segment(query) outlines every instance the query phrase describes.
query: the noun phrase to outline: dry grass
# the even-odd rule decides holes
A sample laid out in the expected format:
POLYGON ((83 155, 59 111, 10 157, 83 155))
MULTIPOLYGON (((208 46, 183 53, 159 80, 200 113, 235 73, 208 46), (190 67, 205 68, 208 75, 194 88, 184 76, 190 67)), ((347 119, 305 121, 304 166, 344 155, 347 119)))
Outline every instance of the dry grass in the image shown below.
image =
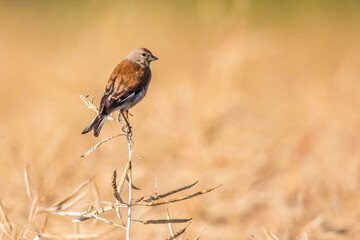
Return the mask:
MULTIPOLYGON (((62 4, 57 1, 29 3, 0 2, 0 111, 0 163, 1 235, 7 240, 5 231, 14 238, 17 230, 27 227, 35 204, 50 208, 58 199, 65 199, 79 183, 96 175, 76 207, 99 199, 110 201, 114 199, 110 178, 113 168, 123 168, 127 160, 127 148, 124 138, 119 137, 103 145, 85 159, 80 157, 100 139, 79 135, 93 116, 78 98, 79 94, 96 96, 94 102, 98 104, 106 79, 117 63, 134 47, 146 46, 160 59, 152 65, 153 79, 146 99, 133 109, 130 121, 134 128, 134 152, 142 158, 133 174, 134 184, 144 192, 152 193, 156 177, 159 192, 166 192, 174 187, 199 180, 198 189, 224 184, 221 188, 205 196, 168 206, 172 217, 183 218, 193 217, 193 222, 186 230, 187 238, 194 239, 206 228, 201 239, 359 239, 359 190, 360 97, 358 93, 360 72, 358 65, 360 61, 358 4, 305 1, 302 5, 291 3, 266 7, 258 1, 238 1, 230 5, 215 1, 152 3, 83 2, 62 4), (38 187, 27 192, 22 171, 26 163, 30 168, 29 182, 38 187)), ((50 215, 30 227, 40 231, 46 221, 45 231, 62 235, 87 233, 91 228, 104 234, 101 239, 112 239, 116 236, 125 236, 123 230, 116 230, 104 223, 78 227, 62 216, 50 215)), ((168 226, 156 227, 133 222, 134 239, 166 239, 169 234, 168 226)), ((166 219, 166 205, 153 210, 144 208, 133 213, 136 219, 166 219)), ((104 127, 100 141, 121 131, 117 123, 108 121, 104 127)), ((143 196, 134 191, 134 199, 143 196)), ((174 227, 173 234, 183 229, 174 227)), ((73 211, 84 211, 79 207, 73 211)))
MULTIPOLYGON (((132 169, 131 148, 129 144, 129 160, 124 169, 121 179, 117 185, 117 173, 114 169, 111 186, 113 187, 114 203, 99 200, 96 186, 93 179, 86 180, 77 187, 67 196, 63 199, 53 204, 49 207, 43 206, 39 203, 37 195, 33 197, 33 187, 30 181, 28 167, 26 166, 24 171, 25 183, 27 191, 31 204, 27 224, 22 226, 10 221, 7 212, 0 201, 0 216, 2 220, 0 223, 1 233, 1 237, 12 239, 77 239, 104 238, 108 237, 108 230, 105 232, 94 229, 95 223, 104 223, 126 231, 126 239, 132 239, 132 235, 131 226, 133 222, 141 223, 145 225, 157 225, 168 224, 170 236, 166 239, 174 239, 184 234, 189 225, 192 218, 170 218, 170 214, 168 209, 166 209, 166 219, 137 219, 132 217, 133 212, 137 211, 139 207, 156 207, 162 205, 169 205, 174 203, 184 201, 208 193, 219 187, 209 188, 192 194, 170 199, 165 199, 168 197, 186 190, 192 188, 197 182, 160 194, 155 191, 153 196, 143 196, 138 199, 132 199, 132 190, 141 190, 132 185, 132 169), (71 222, 75 224, 75 233, 59 233, 47 232, 48 220, 50 215, 54 215, 73 218, 71 222), (86 195, 89 191, 89 186, 94 189, 93 195, 94 201, 85 205, 78 202, 87 200, 86 195), (129 191, 127 203, 123 201, 122 193, 125 180, 128 181, 129 191), (116 212, 118 216, 117 223, 103 216, 106 212, 116 212), (173 224, 189 223, 177 233, 173 233, 173 224), (84 233, 79 232, 80 226, 88 226, 88 232, 84 233), (127 223, 125 224, 123 220, 124 213, 120 210, 125 208, 126 212, 127 223), (83 222, 89 222, 86 220, 95 220, 90 227, 83 222), (72 208, 80 208, 80 211, 73 211, 72 208), (41 228, 34 227, 35 225, 41 223, 41 228), (102 208, 99 204, 106 205, 102 208)), ((129 134, 127 133, 128 142, 130 142, 129 134)), ((137 231, 137 228, 132 231, 137 231)))

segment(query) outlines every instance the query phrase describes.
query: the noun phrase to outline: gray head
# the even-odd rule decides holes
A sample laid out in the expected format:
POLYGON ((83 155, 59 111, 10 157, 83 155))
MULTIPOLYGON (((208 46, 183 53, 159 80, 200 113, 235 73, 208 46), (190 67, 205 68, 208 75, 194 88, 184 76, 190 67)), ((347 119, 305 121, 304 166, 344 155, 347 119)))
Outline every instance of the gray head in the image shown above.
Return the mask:
POLYGON ((158 59, 158 58, 153 55, 152 54, 148 49, 144 48, 137 48, 133 50, 132 50, 126 58, 128 60, 139 63, 141 65, 146 66, 148 67, 152 61, 154 61, 158 59))

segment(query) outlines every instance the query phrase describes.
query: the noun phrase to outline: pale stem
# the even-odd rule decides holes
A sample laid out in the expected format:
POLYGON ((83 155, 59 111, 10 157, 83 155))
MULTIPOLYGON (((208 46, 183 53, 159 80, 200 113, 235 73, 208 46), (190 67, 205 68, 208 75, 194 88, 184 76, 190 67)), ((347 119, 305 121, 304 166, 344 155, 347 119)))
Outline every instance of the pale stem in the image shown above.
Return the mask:
POLYGON ((130 240, 130 236, 131 222, 131 216, 132 198, 132 160, 131 162, 132 154, 132 146, 131 141, 128 130, 126 133, 127 135, 128 146, 129 152, 129 171, 128 169, 129 179, 128 183, 129 185, 129 192, 128 211, 128 217, 126 233, 126 239, 129 240, 130 240))

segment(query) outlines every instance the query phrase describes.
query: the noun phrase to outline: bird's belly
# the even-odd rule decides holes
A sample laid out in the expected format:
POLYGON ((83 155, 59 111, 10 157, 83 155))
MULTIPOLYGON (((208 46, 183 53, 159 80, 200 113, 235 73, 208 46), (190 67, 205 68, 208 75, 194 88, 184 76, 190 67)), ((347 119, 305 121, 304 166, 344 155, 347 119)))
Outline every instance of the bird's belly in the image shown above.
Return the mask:
POLYGON ((129 100, 122 108, 123 109, 127 110, 133 107, 144 98, 146 94, 146 90, 144 89, 143 89, 132 98, 130 99, 129 100))

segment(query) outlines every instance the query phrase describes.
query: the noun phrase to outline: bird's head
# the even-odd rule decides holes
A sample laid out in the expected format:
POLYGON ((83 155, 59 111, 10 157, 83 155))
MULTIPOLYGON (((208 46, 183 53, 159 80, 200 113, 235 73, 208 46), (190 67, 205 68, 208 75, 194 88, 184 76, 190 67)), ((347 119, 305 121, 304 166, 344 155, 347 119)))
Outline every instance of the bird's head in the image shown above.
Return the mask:
POLYGON ((127 59, 131 61, 139 63, 141 65, 146 66, 148 67, 152 61, 154 61, 158 59, 158 58, 153 55, 148 49, 144 48, 137 48, 133 50, 132 50, 126 58, 127 59))

